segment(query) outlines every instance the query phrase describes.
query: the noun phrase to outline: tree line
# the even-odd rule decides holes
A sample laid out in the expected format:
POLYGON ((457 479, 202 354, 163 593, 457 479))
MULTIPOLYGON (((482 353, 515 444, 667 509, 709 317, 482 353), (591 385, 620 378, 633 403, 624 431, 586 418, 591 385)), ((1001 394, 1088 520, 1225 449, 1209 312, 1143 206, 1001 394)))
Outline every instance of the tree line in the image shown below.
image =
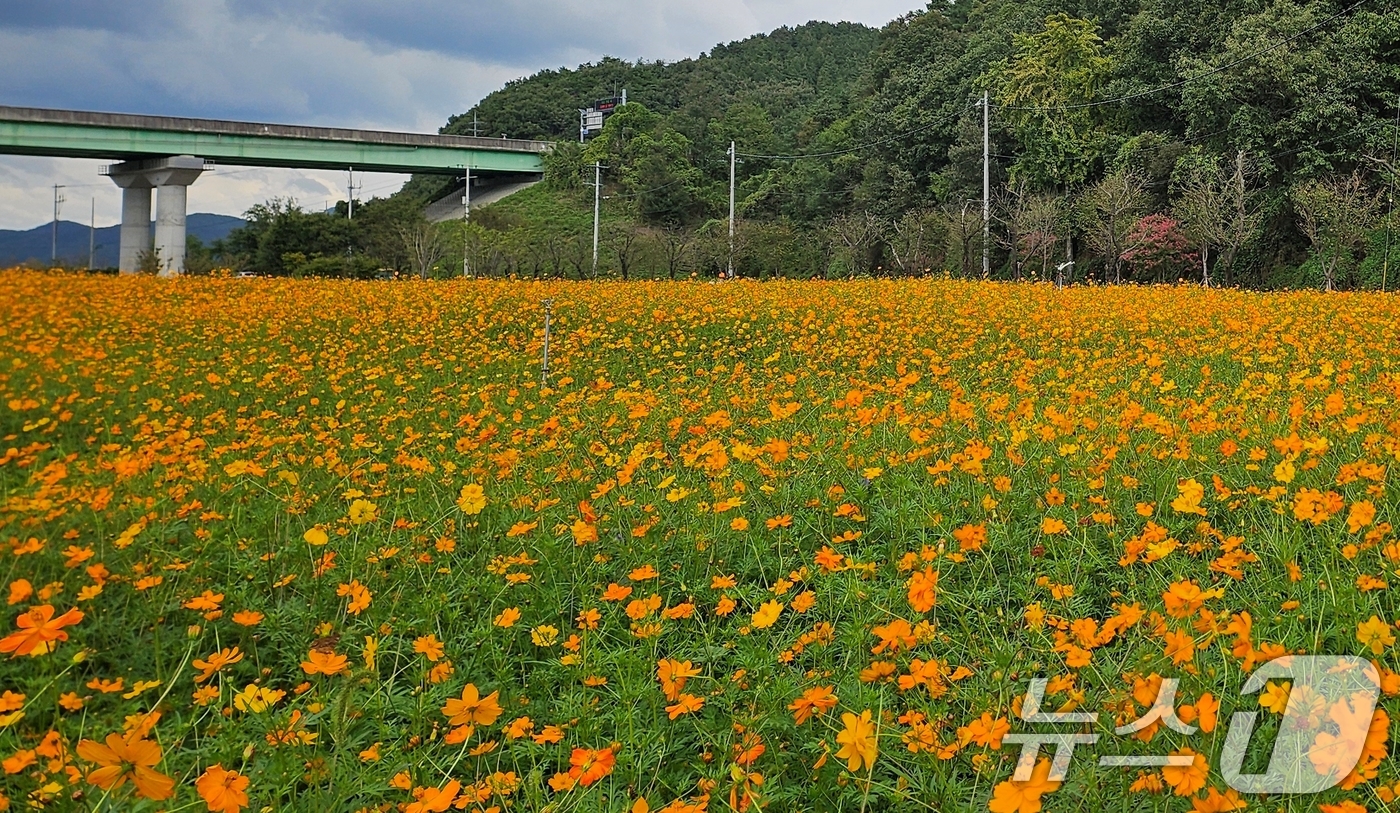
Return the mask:
POLYGON ((732 265, 744 277, 941 273, 981 278, 984 243, 991 277, 1144 282, 1186 280, 1225 285, 1344 288, 1389 286, 1399 251, 1393 207, 1400 72, 1400 18, 1381 1, 1159 0, 954 0, 903 16, 878 31, 849 24, 809 24, 718 47, 696 59, 667 64, 605 60, 573 70, 546 71, 509 84, 448 123, 444 132, 467 132, 475 116, 487 133, 556 139, 542 186, 496 204, 466 225, 420 223, 407 208, 452 192, 444 180, 418 176, 384 206, 396 220, 318 251, 242 248, 267 268, 318 273, 359 249, 377 268, 424 275, 469 273, 585 277, 592 276, 592 163, 606 165, 598 275, 628 276, 717 275, 732 265), (578 145, 576 108, 625 86, 631 99, 588 144, 578 145), (984 242, 982 215, 982 93, 990 95, 992 222, 984 242), (731 252, 727 224, 730 142, 738 144, 735 235, 731 252), (301 253, 304 263, 271 259, 301 253))

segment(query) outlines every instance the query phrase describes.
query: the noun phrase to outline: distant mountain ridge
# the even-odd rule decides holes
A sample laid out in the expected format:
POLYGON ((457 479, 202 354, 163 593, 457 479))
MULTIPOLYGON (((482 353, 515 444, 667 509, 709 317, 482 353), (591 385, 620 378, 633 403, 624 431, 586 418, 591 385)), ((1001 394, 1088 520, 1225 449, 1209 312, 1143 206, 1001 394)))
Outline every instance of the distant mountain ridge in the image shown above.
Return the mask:
MULTIPOLYGON (((27 230, 0 230, 0 268, 25 264, 48 264, 51 258, 52 248, 52 224, 46 224, 27 230)), ((58 224, 57 250, 59 263, 67 265, 86 265, 88 260, 90 231, 89 225, 61 219, 58 224)), ((187 234, 198 238, 207 244, 225 237, 234 229, 244 225, 244 219, 232 216, 207 213, 195 213, 187 216, 187 234)), ((112 268, 118 265, 120 225, 113 225, 96 229, 92 237, 95 245, 94 268, 112 268)))

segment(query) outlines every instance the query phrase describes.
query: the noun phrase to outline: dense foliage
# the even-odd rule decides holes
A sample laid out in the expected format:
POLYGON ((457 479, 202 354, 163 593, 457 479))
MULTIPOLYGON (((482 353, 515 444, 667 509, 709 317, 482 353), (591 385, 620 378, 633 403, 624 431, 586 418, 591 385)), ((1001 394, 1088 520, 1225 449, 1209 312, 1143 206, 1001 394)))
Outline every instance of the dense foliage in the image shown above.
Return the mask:
MULTIPOLYGON (((1069 259, 1068 278, 1114 281, 1190 280, 1262 287, 1389 287, 1400 252, 1393 210, 1400 88, 1400 18, 1388 0, 1210 0, 957 0, 907 14, 877 31, 853 24, 814 23, 720 46, 694 60, 634 64, 610 58, 574 69, 548 70, 509 84, 445 126, 445 133, 481 132, 559 140, 546 173, 555 208, 588 209, 593 162, 602 163, 609 216, 627 230, 625 257, 605 245, 599 274, 714 274, 732 264, 746 276, 938 273, 982 276, 982 92, 989 93, 993 193, 989 275, 1015 279, 1045 275, 1069 259), (577 144, 577 109, 626 87, 631 102, 587 145, 577 144), (1167 217, 1189 245, 1167 257, 1133 241, 1160 226, 1167 217), (739 232, 732 258, 727 236, 729 143, 736 143, 739 232), (678 264, 673 245, 695 245, 678 264)), ((483 273, 566 273, 570 264, 530 260, 529 241, 591 242, 591 225, 562 230, 545 226, 524 207, 465 238, 456 231, 444 246, 492 245, 483 273)), ((450 181, 419 176, 401 195, 424 200, 450 193, 450 181)))

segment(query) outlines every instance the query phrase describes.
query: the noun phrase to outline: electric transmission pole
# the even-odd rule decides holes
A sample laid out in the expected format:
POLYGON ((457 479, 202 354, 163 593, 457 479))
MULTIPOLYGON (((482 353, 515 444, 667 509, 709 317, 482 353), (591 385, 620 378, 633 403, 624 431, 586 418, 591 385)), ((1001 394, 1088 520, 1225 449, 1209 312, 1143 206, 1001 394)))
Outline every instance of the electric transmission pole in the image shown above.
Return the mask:
POLYGON ((595 162, 595 179, 593 184, 595 188, 595 201, 593 217, 592 273, 593 277, 597 278, 599 237, 600 204, 601 200, 601 172, 602 166, 599 162, 595 162))
POLYGON ((92 270, 95 258, 95 197, 93 197, 91 202, 90 223, 89 260, 88 269, 92 270))
POLYGON ((468 230, 470 214, 470 188, 471 182, 470 167, 466 165, 464 175, 463 213, 464 233, 464 250, 463 273, 464 278, 470 277, 469 254, 469 243, 470 239, 468 230))
POLYGON ((983 242, 982 250, 983 270, 983 279, 988 278, 990 269, 990 167, 989 160, 990 156, 989 147, 989 92, 984 90, 982 105, 984 116, 983 173, 983 242))
POLYGON ((53 188, 53 206, 52 241, 51 262, 56 264, 57 252, 57 233, 60 205, 65 201, 64 197, 60 195, 59 190, 66 185, 55 184, 53 188))
POLYGON ((1394 202, 1396 191, 1396 183, 1397 173, 1400 173, 1400 164, 1397 160, 1397 153, 1400 153, 1400 95, 1397 94, 1395 127, 1393 131, 1393 139, 1391 169, 1391 185, 1388 197, 1388 213, 1386 223, 1386 243, 1383 263, 1381 291, 1386 292, 1393 224, 1394 220, 1394 202))
POLYGON ((729 152, 730 161, 729 172, 729 201, 728 224, 728 252, 727 275, 729 279, 733 279, 735 274, 734 269, 735 204, 735 183, 736 147, 735 142, 731 141, 729 152))
POLYGON ((348 219, 353 220, 354 195, 356 191, 362 187, 362 181, 360 185, 355 185, 353 181, 353 167, 347 168, 348 210, 348 219))

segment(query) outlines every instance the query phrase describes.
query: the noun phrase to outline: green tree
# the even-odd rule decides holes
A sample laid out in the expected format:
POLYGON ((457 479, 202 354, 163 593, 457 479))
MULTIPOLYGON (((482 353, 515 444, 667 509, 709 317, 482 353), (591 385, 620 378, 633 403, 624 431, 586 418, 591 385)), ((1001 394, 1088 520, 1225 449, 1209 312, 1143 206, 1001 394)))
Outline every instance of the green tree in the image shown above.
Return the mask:
POLYGON ((1001 107, 997 115, 1009 122, 1021 152, 1010 168, 1013 177, 1025 177, 1041 187, 1069 188, 1083 183, 1094 171, 1109 145, 1109 134, 1096 107, 1087 106, 1094 102, 1113 72, 1113 60, 1107 55, 1094 23, 1061 13, 1047 17, 1044 30, 1037 34, 1018 34, 1013 38, 1014 54, 993 66, 985 77, 1001 107))

